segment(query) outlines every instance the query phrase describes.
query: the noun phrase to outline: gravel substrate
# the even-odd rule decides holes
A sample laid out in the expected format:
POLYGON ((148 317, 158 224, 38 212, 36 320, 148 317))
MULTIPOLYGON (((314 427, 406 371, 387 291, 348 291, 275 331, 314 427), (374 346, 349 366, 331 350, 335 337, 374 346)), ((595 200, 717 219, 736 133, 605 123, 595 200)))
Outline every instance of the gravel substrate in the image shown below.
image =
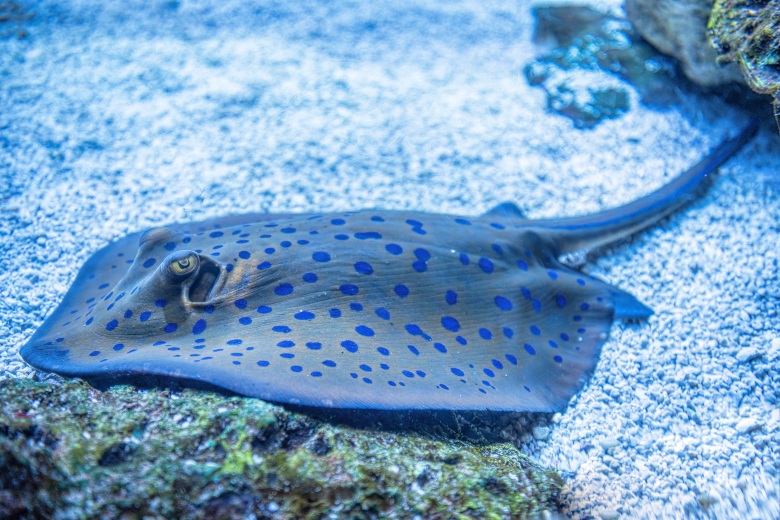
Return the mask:
MULTIPOLYGON (((134 1, 118 3, 45 1, 24 8, 33 16, 6 21, 0 52, 0 379, 30 377, 33 371, 18 358, 18 350, 62 298, 81 264, 108 241, 147 227, 242 212, 332 211, 376 207, 476 215, 501 202, 512 199, 532 218, 582 214, 630 201, 660 186, 695 161, 745 118, 713 97, 688 95, 685 108, 655 111, 639 104, 634 92, 631 111, 592 130, 576 130, 568 119, 546 112, 544 93, 526 84, 521 69, 536 54, 530 5, 489 2, 440 3, 290 2, 251 7, 240 2, 134 1)), ((563 512, 573 517, 628 518, 678 517, 773 518, 780 516, 780 328, 778 135, 768 127, 736 157, 725 165, 704 197, 649 230, 592 258, 584 270, 630 292, 656 311, 647 324, 615 324, 592 379, 565 411, 531 432, 509 429, 516 442, 541 462, 569 472, 563 512)), ((617 11, 620 2, 593 3, 617 11)))

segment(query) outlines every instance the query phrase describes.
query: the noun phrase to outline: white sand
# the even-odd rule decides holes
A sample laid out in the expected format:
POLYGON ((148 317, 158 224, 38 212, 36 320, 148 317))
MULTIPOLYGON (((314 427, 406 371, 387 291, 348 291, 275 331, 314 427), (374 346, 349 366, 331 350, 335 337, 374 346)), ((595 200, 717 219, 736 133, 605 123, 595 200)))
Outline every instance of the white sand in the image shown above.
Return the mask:
MULTIPOLYGON (((639 105, 633 92, 631 112, 590 131, 575 130, 569 120, 546 112, 543 91, 527 85, 521 69, 535 54, 529 5, 489 3, 385 4, 300 2, 253 10, 231 0, 204 7, 188 2, 104 2, 40 2, 26 26, 29 38, 0 41, 0 378, 31 376, 17 351, 60 301, 81 264, 108 241, 149 226, 249 211, 327 211, 367 207, 404 208, 474 215, 510 198, 534 218, 580 214, 626 202, 657 188, 702 155, 741 120, 739 112, 714 99, 690 97, 685 113, 702 113, 692 121, 673 108, 660 113, 639 105)), ((780 514, 780 327, 778 323, 780 230, 778 135, 770 127, 724 167, 707 196, 628 243, 618 245, 587 265, 586 270, 636 295, 657 312, 646 325, 615 324, 593 379, 546 431, 520 432, 519 445, 544 463, 571 472, 564 498, 568 515, 610 518, 777 518, 780 514)))

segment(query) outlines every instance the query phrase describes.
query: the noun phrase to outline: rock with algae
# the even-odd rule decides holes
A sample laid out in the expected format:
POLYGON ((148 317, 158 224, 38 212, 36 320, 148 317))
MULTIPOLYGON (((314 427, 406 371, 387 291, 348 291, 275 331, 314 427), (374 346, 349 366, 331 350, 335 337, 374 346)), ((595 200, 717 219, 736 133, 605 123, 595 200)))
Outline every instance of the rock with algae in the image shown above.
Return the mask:
POLYGON ((534 518, 554 510, 562 481, 556 472, 536 466, 509 444, 476 444, 451 438, 436 438, 428 435, 369 431, 331 424, 254 399, 222 396, 206 392, 116 387, 102 393, 79 381, 56 384, 19 380, 0 381, 0 518, 51 518, 407 518, 417 516, 428 518, 534 518))
POLYGON ((780 3, 763 0, 716 0, 709 19, 708 28, 719 54, 718 63, 737 63, 749 86, 758 93, 773 95, 776 122, 780 128, 780 3))
POLYGON ((675 63, 638 37, 628 21, 602 12, 588 6, 567 5, 563 6, 537 6, 532 10, 537 21, 534 36, 534 43, 550 49, 525 67, 524 72, 529 83, 544 88, 548 96, 548 108, 572 119, 577 128, 591 128, 605 119, 619 117, 630 108, 627 80, 635 87, 642 101, 650 105, 664 107, 678 101, 679 81, 676 77, 675 63))

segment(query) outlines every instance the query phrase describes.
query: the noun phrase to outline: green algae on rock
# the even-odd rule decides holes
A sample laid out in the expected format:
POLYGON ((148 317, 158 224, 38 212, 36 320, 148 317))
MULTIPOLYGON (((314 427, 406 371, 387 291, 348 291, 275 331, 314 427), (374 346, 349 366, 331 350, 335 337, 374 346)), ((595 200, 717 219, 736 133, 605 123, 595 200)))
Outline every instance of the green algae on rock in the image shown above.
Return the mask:
POLYGON ((780 128, 780 3, 750 0, 716 0, 708 24, 708 29, 719 54, 717 60, 720 64, 737 62, 748 84, 755 92, 773 95, 776 122, 780 128))
POLYGON ((0 423, 0 517, 101 518, 227 518, 251 516, 262 518, 403 518, 417 515, 428 518, 521 518, 555 510, 562 479, 553 471, 536 466, 510 444, 476 445, 464 441, 433 439, 422 435, 366 431, 324 423, 256 399, 224 396, 190 390, 141 390, 118 386, 102 393, 79 381, 57 385, 21 380, 0 381, 3 398, 0 423))
POLYGON ((541 86, 548 94, 548 108, 572 119, 577 128, 592 128, 605 119, 619 117, 630 108, 627 80, 635 86, 643 103, 664 108, 677 101, 679 81, 675 80, 675 62, 658 52, 636 35, 628 21, 599 11, 587 6, 566 5, 534 7, 533 12, 537 21, 534 37, 534 43, 551 49, 526 66, 524 72, 529 84, 541 86))

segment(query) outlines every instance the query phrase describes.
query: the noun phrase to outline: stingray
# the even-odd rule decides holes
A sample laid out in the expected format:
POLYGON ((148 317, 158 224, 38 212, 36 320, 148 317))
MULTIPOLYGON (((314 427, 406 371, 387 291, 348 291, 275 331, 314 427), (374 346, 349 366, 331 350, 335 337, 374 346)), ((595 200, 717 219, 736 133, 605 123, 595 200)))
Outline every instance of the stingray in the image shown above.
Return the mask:
POLYGON ((161 227, 127 236, 98 251, 83 266, 61 304, 21 349, 21 357, 34 368, 102 385, 156 379, 218 389, 275 402, 312 407, 389 410, 431 410, 560 411, 591 375, 614 319, 647 319, 653 312, 628 293, 561 263, 562 254, 589 250, 620 240, 651 224, 693 199, 703 181, 754 134, 756 124, 750 124, 676 179, 649 195, 617 208, 585 216, 528 221, 514 204, 504 203, 484 215, 474 218, 409 211, 368 210, 325 214, 251 214, 161 227))

